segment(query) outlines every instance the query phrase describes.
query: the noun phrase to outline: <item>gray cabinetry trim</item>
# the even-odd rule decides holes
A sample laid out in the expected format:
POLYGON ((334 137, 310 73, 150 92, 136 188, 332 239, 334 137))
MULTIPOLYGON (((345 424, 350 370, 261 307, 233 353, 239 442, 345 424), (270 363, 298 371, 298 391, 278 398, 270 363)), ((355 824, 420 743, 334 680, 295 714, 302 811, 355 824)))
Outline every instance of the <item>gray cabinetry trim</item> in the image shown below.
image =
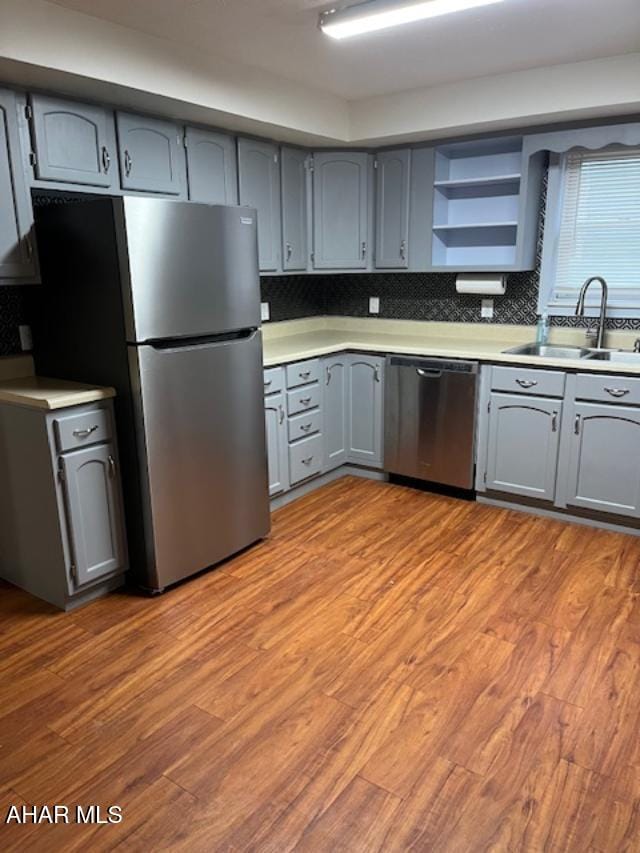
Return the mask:
POLYGON ((182 130, 180 126, 170 121, 127 113, 119 112, 116 114, 117 124, 121 185, 123 189, 167 195, 186 198, 186 172, 185 153, 182 130))
POLYGON ((381 152, 375 156, 376 180, 375 267, 379 269, 407 269, 409 265, 409 228, 411 151, 407 149, 381 152))
POLYGON ((116 151, 113 113, 101 106, 89 105, 42 95, 33 95, 30 100, 32 115, 32 133, 35 158, 34 169, 36 179, 104 188, 110 188, 118 185, 118 166, 116 160, 116 151))
POLYGON ((24 283, 37 280, 38 274, 35 243, 32 235, 33 223, 33 213, 22 164, 17 111, 19 101, 13 92, 0 89, 0 283, 24 283))
POLYGON ((235 139, 229 135, 201 128, 187 127, 185 131, 185 140, 188 175, 189 201, 212 204, 234 205, 238 203, 238 184, 235 139))

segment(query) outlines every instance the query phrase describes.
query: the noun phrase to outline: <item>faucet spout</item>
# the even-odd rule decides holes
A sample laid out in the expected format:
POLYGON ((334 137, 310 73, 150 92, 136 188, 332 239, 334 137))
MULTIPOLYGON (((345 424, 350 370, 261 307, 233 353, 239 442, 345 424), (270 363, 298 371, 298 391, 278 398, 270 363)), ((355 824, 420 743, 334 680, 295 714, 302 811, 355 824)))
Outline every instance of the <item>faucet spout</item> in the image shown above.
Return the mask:
POLYGON ((600 276, 594 276, 587 279, 582 286, 580 292, 576 306, 575 313, 576 316, 584 316, 586 294, 591 284, 597 281, 601 287, 601 294, 600 315, 598 319, 598 323, 596 345, 598 349, 603 348, 606 316, 606 308, 608 296, 608 287, 604 278, 600 276))

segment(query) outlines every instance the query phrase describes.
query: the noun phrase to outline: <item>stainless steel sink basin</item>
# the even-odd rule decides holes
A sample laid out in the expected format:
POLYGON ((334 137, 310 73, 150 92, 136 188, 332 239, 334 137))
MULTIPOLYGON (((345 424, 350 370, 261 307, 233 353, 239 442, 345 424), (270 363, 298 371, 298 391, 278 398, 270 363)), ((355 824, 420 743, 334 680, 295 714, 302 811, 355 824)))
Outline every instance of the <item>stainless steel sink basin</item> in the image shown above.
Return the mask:
POLYGON ((548 344, 542 344, 532 343, 517 346, 504 351, 505 354, 510 354, 543 357, 558 359, 577 359, 589 357, 591 353, 590 349, 579 347, 548 344))
POLYGON ((591 350, 586 358, 591 359, 608 361, 616 363, 636 365, 640 367, 640 354, 632 351, 616 350, 591 350))

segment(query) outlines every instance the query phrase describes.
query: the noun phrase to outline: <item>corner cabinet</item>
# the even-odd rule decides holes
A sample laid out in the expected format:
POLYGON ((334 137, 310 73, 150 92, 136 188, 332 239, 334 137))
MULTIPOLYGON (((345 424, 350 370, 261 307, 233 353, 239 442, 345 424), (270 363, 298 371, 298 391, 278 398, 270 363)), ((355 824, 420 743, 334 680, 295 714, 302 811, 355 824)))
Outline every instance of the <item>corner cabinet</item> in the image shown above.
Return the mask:
POLYGON ((257 212, 258 248, 260 272, 276 272, 280 266, 280 196, 279 151, 275 144, 240 137, 238 141, 239 198, 241 205, 254 208, 257 212))
POLYGON ((0 457, 1 482, 9 485, 0 494, 0 537, 5 544, 0 560, 0 577, 63 609, 70 609, 122 584, 128 564, 117 447, 111 401, 48 411, 5 404, 0 404, 0 423, 5 439, 0 457))
POLYGON ((0 89, 0 284, 36 282, 38 273, 35 248, 32 235, 33 227, 33 214, 30 195, 27 186, 22 164, 20 141, 18 127, 18 99, 13 92, 0 89))
POLYGON ((367 269, 369 265, 370 246, 369 242, 369 183, 370 155, 360 152, 322 152, 313 154, 313 267, 317 269, 367 269))
POLYGON ((385 357, 351 354, 348 356, 347 399, 347 462, 381 468, 383 464, 383 416, 384 394, 383 382, 385 357))
POLYGON ((349 443, 349 427, 347 415, 348 399, 349 355, 344 353, 324 358, 322 364, 322 374, 324 385, 324 448, 325 470, 332 470, 346 463, 349 443))
POLYGON ((187 127, 185 133, 185 142, 187 161, 189 196, 190 201, 212 204, 234 205, 238 203, 236 148, 235 140, 231 135, 193 127, 187 127))
POLYGON ((34 94, 30 100, 30 110, 34 176, 36 180, 111 189, 119 186, 118 170, 113 113, 103 107, 34 94))
POLYGON ((375 269, 408 269, 409 245, 410 182, 411 152, 408 148, 383 152, 376 155, 375 162, 376 187, 375 254, 375 269))
POLYGON ((186 198, 186 164, 182 128, 177 123, 161 119, 120 112, 116 113, 118 140, 118 149, 122 189, 150 193, 186 198))

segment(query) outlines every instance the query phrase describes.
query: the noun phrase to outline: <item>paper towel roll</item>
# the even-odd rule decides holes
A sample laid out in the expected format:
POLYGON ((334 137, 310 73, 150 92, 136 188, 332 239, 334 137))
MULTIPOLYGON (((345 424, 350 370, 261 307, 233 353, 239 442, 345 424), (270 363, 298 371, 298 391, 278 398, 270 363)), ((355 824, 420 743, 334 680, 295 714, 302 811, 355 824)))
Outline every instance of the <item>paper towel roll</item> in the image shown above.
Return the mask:
POLYGON ((506 288, 506 276, 502 274, 465 274, 456 276, 456 292, 463 294, 490 295, 496 296, 504 295, 506 288))

